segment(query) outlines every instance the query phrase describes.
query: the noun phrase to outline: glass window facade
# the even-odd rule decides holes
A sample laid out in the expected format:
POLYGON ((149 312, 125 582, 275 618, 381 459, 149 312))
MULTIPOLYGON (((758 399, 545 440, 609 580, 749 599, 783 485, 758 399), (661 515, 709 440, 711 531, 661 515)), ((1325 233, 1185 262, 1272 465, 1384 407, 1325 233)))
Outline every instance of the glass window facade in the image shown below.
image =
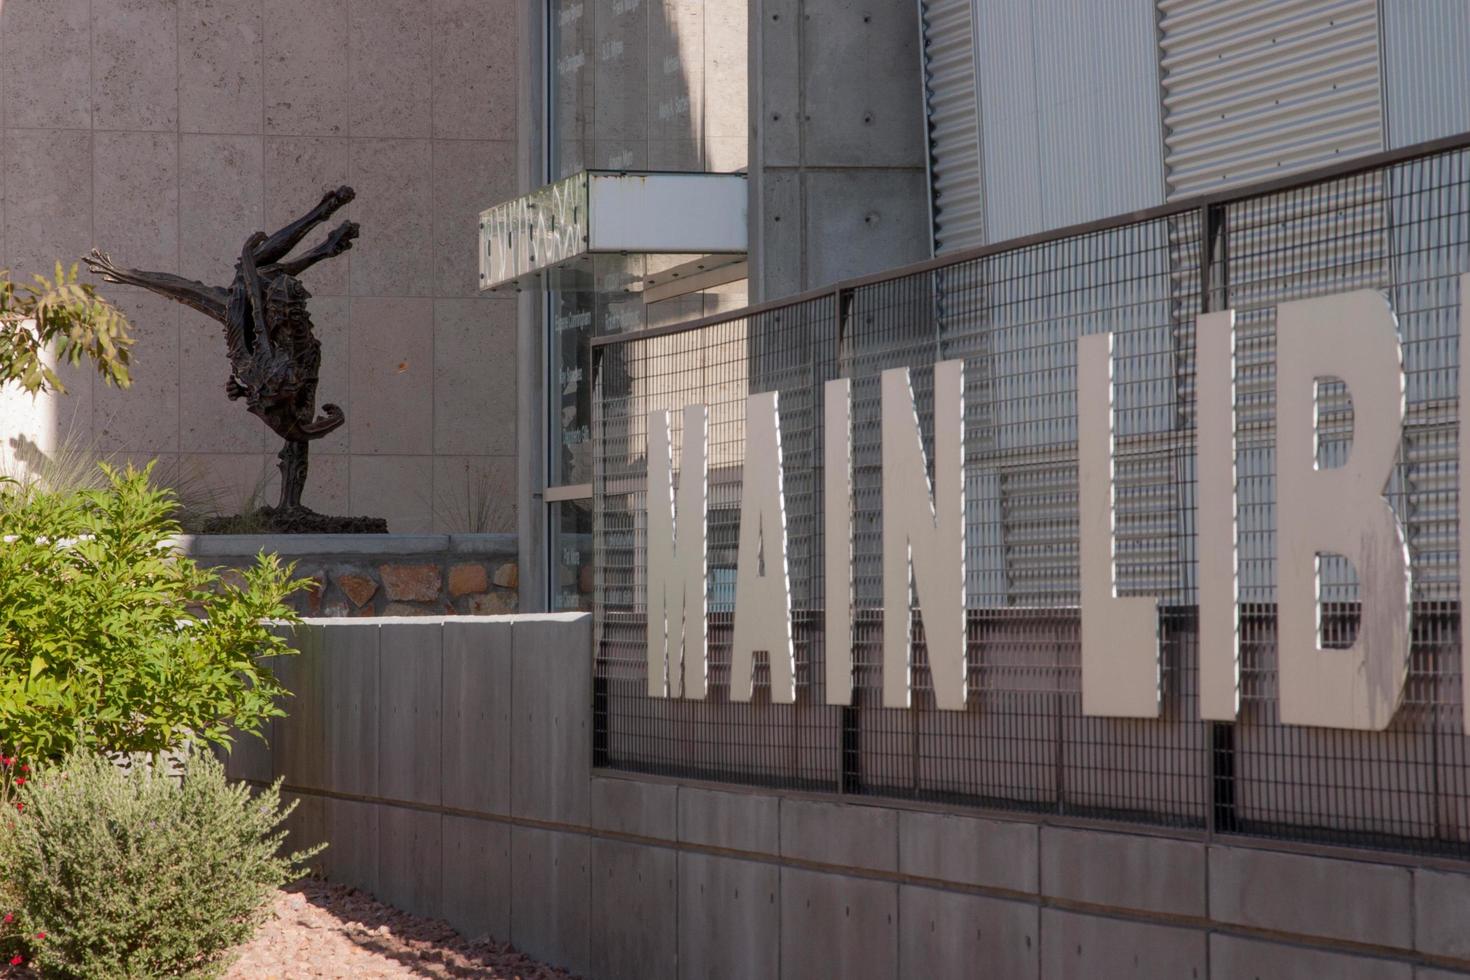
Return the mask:
MULTIPOLYGON (((674 5, 644 0, 547 0, 547 182, 585 170, 732 171, 746 163, 746 100, 743 0, 692 0, 674 5), (706 46, 706 23, 727 38, 719 47, 706 46)), ((585 289, 546 293, 547 487, 589 487, 587 499, 566 500, 566 489, 545 505, 552 609, 590 609, 591 585, 592 380, 590 338, 694 317, 744 304, 744 283, 727 284, 713 291, 646 306, 641 291, 644 277, 681 257, 604 254, 592 260, 585 289)))

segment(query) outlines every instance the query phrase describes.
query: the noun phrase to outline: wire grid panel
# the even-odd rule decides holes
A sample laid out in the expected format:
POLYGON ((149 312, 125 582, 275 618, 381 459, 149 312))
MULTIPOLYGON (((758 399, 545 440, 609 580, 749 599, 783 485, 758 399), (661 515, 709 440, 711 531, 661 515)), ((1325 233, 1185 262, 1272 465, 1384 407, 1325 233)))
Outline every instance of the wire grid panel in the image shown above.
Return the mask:
MULTIPOLYGON (((597 749, 601 765, 781 787, 800 787, 1470 855, 1470 790, 1460 704, 1457 418, 1458 276, 1470 267, 1470 154, 1460 149, 1293 190, 1218 204, 1213 223, 1191 210, 1005 250, 687 332, 634 338, 599 348, 596 433, 597 749), (1275 715, 1274 322, 1276 303, 1359 288, 1385 292, 1403 333, 1408 412, 1399 461, 1384 490, 1408 531, 1414 577, 1412 662, 1405 704, 1387 733, 1361 733, 1284 727, 1275 715), (964 361, 968 705, 962 712, 935 709, 919 608, 912 609, 914 706, 881 708, 883 512, 879 377, 888 368, 908 368, 922 437, 932 465, 934 363, 964 361), (1159 720, 1084 718, 1080 701, 1076 368, 1078 336, 1114 332, 1116 548, 1121 593, 1157 597, 1161 611, 1163 702, 1159 720), (647 413, 670 411, 678 465, 679 409, 694 402, 709 405, 710 695, 701 702, 645 696, 644 496, 647 413), (1243 710, 1238 724, 1202 723, 1198 708, 1194 319, 1205 307, 1233 306, 1238 322, 1238 466, 1243 710), (772 704, 760 654, 752 703, 729 700, 729 662, 746 395, 778 392, 799 687, 795 705, 772 704), (822 382, 851 379, 853 432, 853 706, 827 706, 823 680, 822 382)), ((1323 559, 1323 624, 1329 645, 1349 646, 1357 628, 1357 581, 1349 562, 1323 559)), ((1326 381, 1319 397, 1320 464, 1335 465, 1351 450, 1351 392, 1326 381)))

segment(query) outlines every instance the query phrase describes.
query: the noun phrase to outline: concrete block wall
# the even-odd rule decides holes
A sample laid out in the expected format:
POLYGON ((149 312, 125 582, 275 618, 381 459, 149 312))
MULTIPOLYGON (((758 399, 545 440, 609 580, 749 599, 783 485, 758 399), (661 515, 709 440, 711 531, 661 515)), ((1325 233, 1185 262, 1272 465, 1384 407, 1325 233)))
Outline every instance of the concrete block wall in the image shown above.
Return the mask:
MULTIPOLYGON (((394 532, 515 530, 516 305, 513 299, 479 297, 474 243, 478 210, 517 191, 521 61, 518 24, 533 7, 515 0, 7 0, 0 7, 0 265, 24 282, 59 259, 70 265, 95 244, 125 264, 225 285, 244 240, 255 230, 271 231, 312 207, 325 189, 349 182, 359 195, 340 215, 362 225, 354 250, 304 274, 322 354, 319 400, 342 405, 348 424, 313 446, 305 503, 319 511, 384 516, 394 532)), ((198 314, 126 286, 101 286, 131 317, 137 342, 131 391, 108 389, 85 373, 68 373, 70 395, 45 399, 0 398, 6 454, 51 453, 65 440, 135 461, 158 457, 185 480, 218 493, 222 507, 235 507, 261 484, 273 504, 279 439, 223 392, 228 371, 220 326, 198 314)))
POLYGON ((302 804, 290 827, 295 842, 329 841, 321 870, 411 911, 445 918, 464 933, 508 940, 536 957, 597 978, 994 978, 998 980, 1318 980, 1470 980, 1470 866, 1362 852, 1293 849, 1237 838, 1139 832, 1126 826, 974 813, 636 776, 591 768, 591 622, 584 615, 476 619, 311 621, 297 634, 301 656, 281 660, 281 677, 298 694, 272 732, 271 747, 242 742, 229 762, 233 776, 258 781, 279 777, 302 804))

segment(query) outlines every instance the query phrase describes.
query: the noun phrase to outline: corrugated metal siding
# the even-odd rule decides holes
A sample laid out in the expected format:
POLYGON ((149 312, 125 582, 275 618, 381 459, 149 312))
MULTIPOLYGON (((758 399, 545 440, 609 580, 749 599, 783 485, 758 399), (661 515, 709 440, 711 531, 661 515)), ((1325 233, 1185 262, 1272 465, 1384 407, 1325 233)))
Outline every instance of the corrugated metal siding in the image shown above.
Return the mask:
POLYGON ((1385 112, 1389 145, 1395 148, 1470 130, 1470 3, 1465 0, 1381 0, 1385 112))
POLYGON ((985 186, 992 189, 985 214, 989 240, 1001 241, 1043 229, 1039 123, 1037 114, 1035 49, 1030 5, 1006 0, 975 0, 975 29, 980 112, 983 123, 983 166, 985 186))
MULTIPOLYGON (((1037 0, 1028 6, 1032 8, 1037 108, 1041 117, 1040 136, 1044 228, 1053 228, 1152 206, 1163 201, 1163 177, 1157 56, 1156 12, 1152 0, 1037 0)), ((991 38, 990 45, 1008 43, 1007 38, 991 38)))
POLYGON ((984 243, 985 233, 973 26, 971 0, 920 0, 920 10, 923 35, 926 103, 930 140, 930 166, 935 254, 941 254, 984 243))
POLYGON ((976 0, 976 59, 978 65, 990 239, 997 240, 1151 206, 1164 200, 1158 76, 1156 11, 1153 0, 1042 0, 1023 4, 1008 0, 976 0))
POLYGON ((1379 73, 1377 0, 1160 0, 1161 56, 1169 195, 1177 197, 1257 180, 1380 150, 1383 144, 1379 73))

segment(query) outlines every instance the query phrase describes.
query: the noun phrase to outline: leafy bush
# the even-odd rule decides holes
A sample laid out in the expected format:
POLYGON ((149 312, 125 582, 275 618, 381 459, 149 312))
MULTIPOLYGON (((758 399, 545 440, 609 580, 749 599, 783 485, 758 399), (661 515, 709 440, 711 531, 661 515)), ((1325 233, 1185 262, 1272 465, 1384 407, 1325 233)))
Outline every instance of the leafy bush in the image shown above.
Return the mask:
POLYGON ((124 314, 97 294, 93 286, 77 281, 78 268, 74 263, 68 271, 57 261, 53 278, 35 275, 32 284, 15 284, 0 270, 0 385, 15 382, 31 395, 48 391, 65 392, 62 382, 43 355, 52 350, 60 362, 76 366, 84 358, 91 360, 105 383, 126 387, 129 383, 128 367, 132 342, 124 314))
POLYGON ((266 914, 273 889, 304 875, 304 863, 315 851, 278 856, 283 822, 295 805, 281 809, 278 784, 253 796, 245 786, 227 784, 222 765, 206 750, 188 755, 182 780, 170 778, 142 765, 125 770, 96 753, 76 752, 59 764, 42 765, 20 792, 25 809, 0 811, 0 865, 7 883, 0 896, 17 904, 0 910, 13 916, 13 947, 48 977, 124 980, 160 977, 202 978, 219 976, 228 964, 231 949, 249 938, 266 914))
POLYGON ((206 569, 168 549, 165 541, 177 532, 171 491, 150 486, 149 470, 129 469, 122 473, 107 468, 107 489, 64 492, 18 489, 0 496, 0 658, 0 749, 37 763, 81 747, 108 753, 160 753, 192 739, 212 744, 227 744, 232 730, 260 735, 268 719, 285 713, 274 702, 285 693, 263 661, 292 651, 270 621, 296 621, 285 600, 299 585, 291 581, 291 569, 264 554, 239 582, 223 582, 219 571, 206 569))

